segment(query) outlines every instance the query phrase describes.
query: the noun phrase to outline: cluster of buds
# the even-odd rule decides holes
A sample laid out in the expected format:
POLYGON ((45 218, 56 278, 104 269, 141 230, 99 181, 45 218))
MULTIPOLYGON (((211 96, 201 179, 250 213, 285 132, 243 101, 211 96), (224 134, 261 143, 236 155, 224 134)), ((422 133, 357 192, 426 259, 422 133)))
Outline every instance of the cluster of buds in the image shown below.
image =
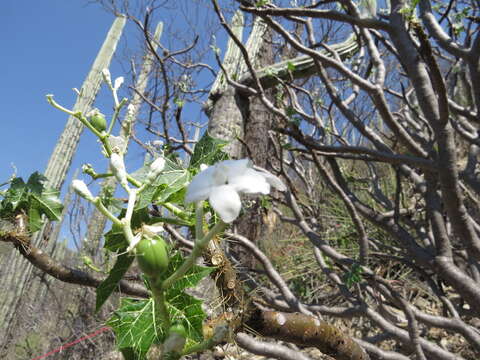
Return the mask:
POLYGON ((124 81, 124 77, 120 77, 116 78, 113 84, 112 83, 110 71, 106 68, 105 67, 102 71, 102 75, 105 83, 108 85, 111 90, 117 91, 122 85, 124 81))

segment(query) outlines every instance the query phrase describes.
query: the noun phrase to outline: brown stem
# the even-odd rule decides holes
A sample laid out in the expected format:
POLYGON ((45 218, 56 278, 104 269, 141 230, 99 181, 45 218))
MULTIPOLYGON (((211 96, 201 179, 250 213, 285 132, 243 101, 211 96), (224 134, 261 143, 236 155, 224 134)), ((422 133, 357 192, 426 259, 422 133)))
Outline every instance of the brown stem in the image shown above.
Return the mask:
MULTIPOLYGON (((69 283, 97 288, 107 276, 89 273, 76 269, 70 268, 55 260, 42 250, 30 244, 28 238, 21 234, 11 233, 6 234, 0 234, 0 241, 12 242, 21 255, 37 268, 61 281, 69 283)), ((117 286, 116 291, 129 295, 145 298, 149 297, 149 292, 142 286, 121 280, 117 286)))

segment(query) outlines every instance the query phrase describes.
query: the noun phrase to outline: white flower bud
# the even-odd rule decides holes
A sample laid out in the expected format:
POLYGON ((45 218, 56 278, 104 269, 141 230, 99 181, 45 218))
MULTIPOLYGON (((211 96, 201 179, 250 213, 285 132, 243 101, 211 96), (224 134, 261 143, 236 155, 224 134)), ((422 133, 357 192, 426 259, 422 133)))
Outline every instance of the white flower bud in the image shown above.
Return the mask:
POLYGON ((110 72, 108 68, 104 68, 102 71, 102 75, 104 80, 107 85, 111 87, 112 85, 111 77, 110 72))
POLYGON ((72 181, 72 186, 75 192, 80 196, 86 199, 87 200, 91 201, 93 200, 93 196, 92 194, 85 183, 81 180, 76 179, 72 181))
POLYGON ((129 118, 132 118, 134 115, 135 111, 135 107, 131 102, 127 107, 127 112, 126 116, 129 118))
POLYGON ((124 81, 124 77, 119 77, 115 79, 114 85, 114 89, 117 90, 120 88, 124 81))
POLYGON ((154 160, 150 166, 150 169, 158 173, 162 171, 164 169, 165 165, 165 160, 163 157, 160 157, 155 160, 155 162, 154 160))
POLYGON ((152 182, 155 180, 155 179, 165 167, 165 160, 163 157, 158 157, 155 161, 154 160, 150 166, 150 170, 147 176, 147 181, 152 182))
POLYGON ((161 140, 155 140, 151 142, 151 145, 156 147, 160 147, 164 145, 164 142, 161 140))
POLYGON ((111 154, 110 163, 110 167, 114 175, 120 183, 124 188, 128 187, 127 176, 125 167, 123 159, 123 157, 116 153, 111 154))

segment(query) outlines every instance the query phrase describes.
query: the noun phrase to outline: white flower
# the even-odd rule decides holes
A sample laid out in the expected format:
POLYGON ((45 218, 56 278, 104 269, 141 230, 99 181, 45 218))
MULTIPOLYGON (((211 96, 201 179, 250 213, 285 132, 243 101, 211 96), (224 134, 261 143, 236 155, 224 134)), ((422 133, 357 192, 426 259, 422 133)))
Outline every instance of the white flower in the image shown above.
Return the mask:
POLYGON ((201 172, 195 176, 187 188, 186 203, 197 202, 208 199, 212 207, 220 216, 224 222, 229 223, 236 219, 240 213, 241 203, 239 194, 245 193, 250 194, 269 194, 271 185, 281 191, 287 190, 285 186, 280 179, 266 171, 258 171, 253 169, 248 159, 240 160, 228 160, 220 162, 211 167, 203 168, 201 172))
POLYGON ((72 181, 72 186, 75 192, 82 197, 88 200, 93 200, 93 196, 92 194, 85 183, 81 180, 76 179, 72 181))
POLYGON ((123 187, 126 188, 128 187, 127 176, 125 166, 124 164, 123 157, 116 153, 112 153, 110 160, 110 167, 114 175, 123 187))
POLYGON ((119 77, 115 79, 114 84, 114 90, 118 90, 120 88, 124 81, 124 77, 119 77))

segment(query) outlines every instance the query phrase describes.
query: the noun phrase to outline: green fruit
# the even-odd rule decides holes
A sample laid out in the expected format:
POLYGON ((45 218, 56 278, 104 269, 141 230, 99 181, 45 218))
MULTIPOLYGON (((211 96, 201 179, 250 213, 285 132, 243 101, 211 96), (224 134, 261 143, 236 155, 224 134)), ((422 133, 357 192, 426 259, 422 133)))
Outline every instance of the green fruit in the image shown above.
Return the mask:
POLYGON ((104 115, 99 112, 95 112, 90 116, 89 120, 90 124, 98 131, 101 132, 105 131, 107 127, 107 123, 105 118, 104 115))
POLYGON ((168 333, 169 336, 173 334, 177 334, 185 338, 187 337, 187 332, 185 328, 181 323, 177 322, 178 323, 175 323, 169 328, 168 333))
POLYGON ((147 275, 154 278, 163 273, 167 268, 169 263, 169 259, 166 242, 158 235, 157 236, 151 237, 144 236, 136 246, 136 256, 138 264, 141 270, 147 275))

